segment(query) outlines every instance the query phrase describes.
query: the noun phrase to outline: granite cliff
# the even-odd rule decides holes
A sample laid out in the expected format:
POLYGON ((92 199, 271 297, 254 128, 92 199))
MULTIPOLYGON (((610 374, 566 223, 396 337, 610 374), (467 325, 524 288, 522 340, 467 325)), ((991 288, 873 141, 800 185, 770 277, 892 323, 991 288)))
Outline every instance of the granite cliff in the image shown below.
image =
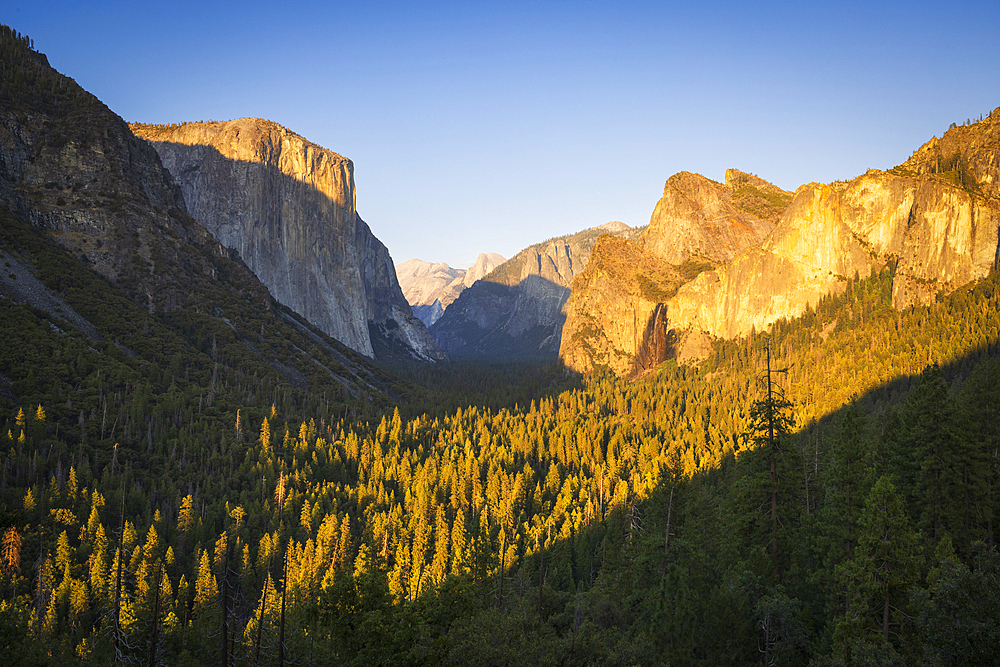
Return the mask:
MULTIPOLYGON (((372 396, 389 391, 381 370, 280 306, 241 260, 189 215, 182 193, 150 144, 134 135, 127 124, 92 95, 49 66, 46 58, 5 26, 0 26, 0 47, 5 65, 0 75, 0 251, 9 267, 0 278, 0 293, 14 304, 27 304, 44 312, 55 332, 73 339, 80 332, 91 342, 94 355, 119 354, 146 373, 176 361, 179 383, 203 374, 207 360, 215 361, 216 369, 237 367, 261 377, 273 371, 295 388, 328 383, 351 397, 372 396), (198 358, 202 368, 181 370, 181 360, 198 358)), ((216 386, 214 370, 205 382, 207 405, 216 386)), ((152 371, 152 381, 163 379, 152 371)))
POLYGON ((638 232, 623 223, 615 221, 571 235, 556 238, 530 246, 502 264, 463 292, 431 328, 432 335, 449 355, 460 357, 532 359, 555 359, 558 353, 565 316, 564 308, 573 279, 587 266, 596 241, 603 235, 635 236, 638 232))
POLYGON ((760 243, 775 226, 793 195, 751 174, 730 169, 726 172, 724 185, 697 174, 681 172, 669 178, 665 184, 663 196, 657 204, 642 240, 644 249, 678 266, 690 260, 707 261, 716 264, 728 262, 743 249, 760 243))
POLYGON ((228 122, 202 122, 163 126, 133 124, 133 132, 148 140, 178 184, 191 214, 225 246, 234 249, 277 299, 344 344, 370 357, 402 352, 423 359, 440 359, 444 356, 409 307, 399 287, 389 253, 356 212, 352 161, 314 144, 275 123, 258 119, 242 119, 228 122))
POLYGON ((997 196, 1000 147, 1000 109, 975 125, 948 130, 943 139, 929 141, 902 165, 887 171, 872 170, 847 182, 824 185, 813 183, 800 187, 777 227, 764 243, 740 254, 729 264, 705 273, 681 288, 668 305, 668 317, 674 326, 696 328, 724 338, 743 335, 753 329, 762 330, 781 317, 795 317, 826 294, 842 292, 847 279, 856 275, 864 277, 888 264, 894 269, 892 298, 895 308, 926 303, 973 280, 985 277, 997 264, 1000 200, 997 196))
POLYGON ((594 247, 588 267, 574 280, 561 339, 560 357, 568 367, 578 370, 588 370, 596 366, 604 366, 621 375, 631 374, 638 357, 648 357, 648 348, 661 349, 662 359, 673 356, 673 335, 662 326, 661 304, 674 294, 683 277, 678 268, 657 255, 645 251, 639 243, 626 239, 606 236, 599 239, 594 247))
POLYGON ((628 282, 658 274, 635 256, 636 276, 608 271, 603 261, 593 262, 573 286, 561 356, 570 367, 582 371, 604 364, 621 374, 641 372, 672 356, 698 355, 707 334, 730 338, 766 328, 776 320, 798 316, 826 294, 841 292, 851 276, 865 277, 889 265, 893 272, 892 302, 896 308, 926 303, 972 280, 985 277, 1000 261, 1000 108, 978 123, 949 129, 942 138, 929 141, 900 166, 886 171, 872 170, 849 181, 801 186, 789 203, 784 192, 730 170, 725 182, 733 197, 727 202, 718 189, 693 174, 680 174, 669 180, 642 242, 642 250, 680 269, 682 285, 654 305, 626 289, 628 282), (616 312, 613 299, 628 298, 635 305, 629 313, 616 312), (646 341, 635 346, 642 314, 647 316, 646 341), (764 223, 751 231, 741 212, 764 223), (735 212, 726 205, 748 195, 735 212), (772 230, 761 240, 756 240, 776 220, 772 230))
POLYGON ((603 365, 622 375, 640 373, 670 358, 687 359, 701 353, 705 344, 703 337, 678 330, 669 324, 665 302, 676 294, 680 285, 703 272, 731 260, 745 249, 759 244, 770 233, 793 195, 751 174, 729 168, 723 184, 690 172, 681 172, 669 178, 644 233, 633 243, 625 244, 608 241, 597 245, 591 262, 573 284, 566 310, 566 322, 559 355, 569 367, 582 372, 603 365))
POLYGON ((410 304, 414 314, 429 327, 440 318, 444 312, 458 297, 461 292, 472 285, 506 260, 498 253, 479 253, 474 264, 467 269, 453 268, 442 262, 433 263, 417 259, 411 259, 396 266, 397 277, 404 296, 410 304))

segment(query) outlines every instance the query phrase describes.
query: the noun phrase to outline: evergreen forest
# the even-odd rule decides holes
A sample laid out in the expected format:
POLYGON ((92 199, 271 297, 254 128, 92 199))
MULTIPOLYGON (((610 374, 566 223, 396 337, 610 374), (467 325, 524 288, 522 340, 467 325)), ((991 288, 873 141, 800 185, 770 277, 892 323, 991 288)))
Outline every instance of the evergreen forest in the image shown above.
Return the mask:
MULTIPOLYGON (((0 243, 7 278, 30 265, 41 284, 61 298, 63 316, 0 297, 0 662, 12 665, 619 665, 1000 665, 1000 558, 996 546, 1000 471, 1000 272, 922 306, 892 309, 893 266, 847 280, 843 293, 826 297, 801 316, 741 339, 714 342, 710 357, 692 366, 668 361, 638 380, 621 379, 603 369, 578 378, 557 365, 458 363, 380 368, 321 334, 265 295, 219 291, 166 312, 149 312, 14 211, 3 210, 0 243)), ((4 78, 4 104, 14 108, 26 93, 4 78)), ((238 270, 234 259, 214 258, 219 275, 238 270)), ((5 63, 23 56, 4 35, 5 63)))
POLYGON ((717 343, 712 357, 697 366, 666 365, 637 382, 598 373, 574 380, 557 368, 441 368, 410 372, 410 400, 362 411, 338 408, 228 367, 224 374, 194 373, 183 358, 155 373, 131 367, 111 351, 90 348, 29 307, 3 302, 5 391, 1 491, 3 502, 2 642, 24 664, 129 662, 164 664, 995 664, 1000 644, 1000 565, 994 543, 998 459, 1000 275, 971 285, 930 306, 896 311, 888 305, 893 271, 888 267, 800 317, 743 340, 717 343), (452 376, 460 392, 434 391, 452 376))

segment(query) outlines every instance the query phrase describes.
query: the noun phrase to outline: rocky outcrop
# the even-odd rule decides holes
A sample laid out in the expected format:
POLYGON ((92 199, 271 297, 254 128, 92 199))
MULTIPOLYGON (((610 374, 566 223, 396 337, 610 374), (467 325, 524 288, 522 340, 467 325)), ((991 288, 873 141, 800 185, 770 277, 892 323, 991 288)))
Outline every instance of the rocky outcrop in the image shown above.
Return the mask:
POLYGON ((644 250, 640 244, 630 240, 608 236, 597 240, 588 269, 575 279, 567 306, 559 356, 568 367, 581 372, 597 368, 606 368, 620 375, 629 375, 657 364, 671 356, 677 332, 670 332, 663 317, 662 303, 674 294, 681 281, 681 274, 676 267, 657 256, 644 250))
POLYGON ((0 205, 45 231, 62 247, 121 288, 151 313, 174 310, 182 306, 202 282, 215 280, 214 258, 228 254, 209 233, 188 216, 182 194, 162 166, 153 148, 133 135, 126 123, 92 95, 50 67, 44 55, 25 49, 20 61, 8 64, 8 76, 22 76, 19 86, 7 86, 0 94, 0 205))
POLYGON ((440 318, 444 311, 458 298, 459 294, 505 261, 503 257, 496 253, 479 253, 476 262, 468 270, 452 268, 444 263, 433 263, 414 258, 396 266, 397 277, 404 296, 411 306, 414 314, 429 327, 440 318))
POLYGON ((464 291, 431 328, 431 334, 450 356, 517 359, 555 359, 559 350, 565 313, 564 309, 573 279, 587 266, 596 240, 606 234, 635 235, 636 231, 620 222, 613 222, 571 235, 549 240, 526 248, 464 291))
POLYGON ((411 311, 401 293, 389 253, 356 212, 352 161, 312 143, 275 123, 254 118, 225 122, 188 123, 168 126, 132 125, 133 132, 149 141, 182 190, 189 212, 226 246, 234 249, 271 291, 274 297, 341 342, 370 357, 374 355, 372 334, 390 337, 389 347, 404 345, 416 358, 439 359, 443 355, 411 311))
MULTIPOLYGON (((462 281, 462 285, 466 288, 470 287, 477 281, 485 277, 495 269, 506 261, 504 257, 497 253, 479 253, 475 262, 464 273, 462 281)), ((442 304, 446 308, 451 302, 442 304)))
MULTIPOLYGON (((4 53, 0 92, 0 252, 7 267, 0 287, 3 297, 46 311, 51 329, 61 336, 76 337, 78 332, 96 344, 93 352, 117 369, 107 388, 145 381, 189 393, 193 388, 210 408, 219 377, 245 375, 277 392, 314 386, 334 390, 324 396, 382 404, 398 391, 383 371, 281 306, 242 261, 188 214, 182 193, 150 144, 132 134, 127 123, 71 80, 52 69, 43 55, 32 50, 29 40, 0 28, 0 52, 4 53), (161 375, 154 370, 169 363, 185 370, 161 375), (115 348, 129 360, 123 366, 107 353, 115 348)), ((136 445, 136 436, 121 436, 123 453, 136 445)), ((84 413, 80 412, 81 436, 86 432, 84 413)), ((4 385, 7 400, 14 398, 4 385)))
POLYGON ((744 335, 754 328, 762 330, 778 319, 798 316, 827 294, 841 292, 850 276, 865 277, 889 263, 895 267, 892 298, 896 308, 925 303, 974 279, 985 277, 997 262, 1000 209, 997 201, 938 178, 906 175, 905 170, 885 172, 873 170, 844 184, 802 186, 774 232, 761 246, 742 253, 728 265, 703 274, 682 288, 669 304, 669 319, 677 326, 691 326, 725 338, 744 335))
POLYGON ((760 244, 771 231, 792 198, 791 194, 755 176, 729 168, 724 185, 697 174, 681 172, 669 178, 665 184, 663 196, 657 204, 642 240, 645 249, 673 264, 679 265, 691 260, 720 264, 728 262, 745 248, 760 244))
POLYGON ((574 283, 567 307, 567 316, 559 357, 572 369, 584 372, 596 367, 606 367, 624 376, 654 368, 665 360, 687 356, 705 349, 704 341, 685 323, 671 324, 665 302, 683 282, 717 265, 730 261, 742 251, 759 244, 769 234, 793 195, 751 174, 729 168, 724 184, 684 171, 669 178, 644 233, 635 244, 603 244, 585 270, 574 283))
POLYGON ((842 292, 849 277, 865 277, 889 264, 893 271, 892 302, 897 308, 926 303, 968 282, 985 277, 1000 261, 1000 108, 979 123, 950 129, 941 139, 932 139, 900 166, 887 171, 872 170, 852 180, 825 185, 813 183, 800 187, 769 236, 740 250, 713 269, 697 271, 692 258, 711 258, 705 247, 713 239, 720 240, 720 260, 730 253, 732 240, 750 241, 754 235, 730 233, 747 225, 726 225, 737 220, 733 208, 756 212, 762 222, 780 206, 785 195, 739 173, 727 172, 729 194, 696 175, 680 174, 670 179, 644 238, 644 251, 677 264, 683 284, 656 308, 621 285, 627 281, 650 273, 635 255, 636 276, 605 271, 604 260, 593 261, 575 285, 571 300, 561 356, 570 367, 584 371, 602 363, 623 374, 628 372, 628 359, 634 360, 632 372, 672 352, 664 331, 678 333, 677 354, 681 358, 705 349, 704 333, 729 338, 764 329, 780 318, 796 317, 827 294, 842 292), (633 347, 642 317, 649 311, 643 345, 633 347), (631 299, 636 305, 629 313, 616 310, 614 299, 631 299), (747 193, 748 184, 756 201, 732 204, 747 193))

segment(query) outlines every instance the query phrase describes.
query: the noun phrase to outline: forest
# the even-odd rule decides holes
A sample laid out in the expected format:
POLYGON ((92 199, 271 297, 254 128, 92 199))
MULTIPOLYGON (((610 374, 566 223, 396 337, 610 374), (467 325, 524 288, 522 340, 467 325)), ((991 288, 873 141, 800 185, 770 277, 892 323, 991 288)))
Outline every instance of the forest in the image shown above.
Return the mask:
MULTIPOLYGON (((0 656, 11 665, 634 665, 1000 665, 1000 567, 994 523, 1000 504, 1000 272, 920 307, 892 308, 895 265, 850 280, 799 317, 732 341, 715 340, 710 357, 690 366, 668 361, 638 379, 621 379, 603 368, 579 377, 557 364, 374 364, 316 330, 245 278, 245 266, 224 253, 198 258, 207 271, 188 274, 176 307, 155 312, 58 244, 21 209, 0 207, 0 282, 5 290, 39 291, 59 300, 46 309, 0 297, 0 656)), ((49 132, 43 152, 105 136, 106 107, 45 65, 27 38, 0 27, 0 111, 49 132)), ((34 211, 80 193, 54 182, 27 189, 34 211)), ((88 208, 112 211, 139 205, 112 194, 88 194, 88 208)), ((155 214, 191 224, 181 212, 155 214)))
POLYGON ((31 338, 5 337, 5 361, 17 354, 30 368, 10 386, 29 400, 6 406, 0 488, 3 500, 2 636, 8 653, 26 664, 134 662, 145 664, 995 664, 1000 644, 1000 565, 994 544, 1000 392, 997 362, 998 275, 969 286, 929 306, 897 311, 890 307, 891 266, 768 332, 717 344, 712 356, 698 366, 665 365, 635 382, 600 373, 574 379, 555 367, 409 369, 412 398, 365 419, 327 410, 323 401, 283 400, 263 379, 220 374, 207 387, 177 363, 139 384, 124 371, 109 374, 110 355, 74 349, 36 311, 2 302, 6 327, 36 319, 31 338))

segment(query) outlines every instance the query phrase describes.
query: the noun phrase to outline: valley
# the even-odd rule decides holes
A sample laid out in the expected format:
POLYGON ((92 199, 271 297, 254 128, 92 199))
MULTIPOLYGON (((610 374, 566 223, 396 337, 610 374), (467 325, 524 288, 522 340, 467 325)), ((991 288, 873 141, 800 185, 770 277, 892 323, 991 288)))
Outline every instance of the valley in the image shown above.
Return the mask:
POLYGON ((0 606, 0 652, 17 664, 282 665, 756 665, 993 665, 1000 659, 1000 558, 995 547, 1000 480, 1000 111, 931 139, 895 168, 788 192, 750 173, 729 169, 722 183, 685 171, 669 177, 645 227, 614 222, 532 244, 508 259, 484 251, 468 270, 416 258, 397 265, 357 210, 354 162, 271 121, 251 119, 166 124, 127 123, 33 50, 30 40, 4 25, 0 29, 0 606))

